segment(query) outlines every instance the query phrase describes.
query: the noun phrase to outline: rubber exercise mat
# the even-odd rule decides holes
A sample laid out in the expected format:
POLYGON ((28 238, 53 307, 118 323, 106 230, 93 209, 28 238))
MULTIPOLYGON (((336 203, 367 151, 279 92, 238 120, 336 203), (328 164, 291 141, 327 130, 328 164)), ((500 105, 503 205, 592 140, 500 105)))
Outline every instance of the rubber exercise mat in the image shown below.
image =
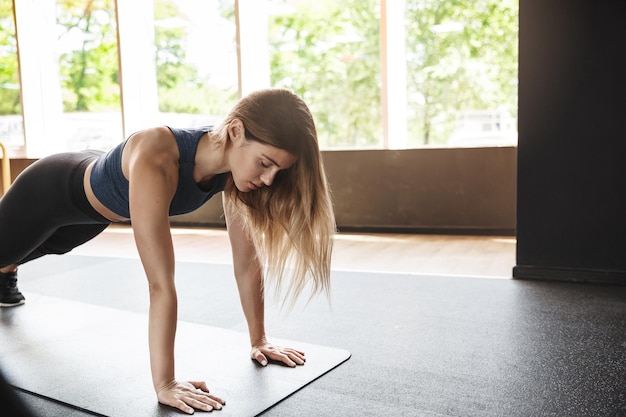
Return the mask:
MULTIPOLYGON (((145 314, 53 297, 29 293, 27 305, 0 311, 0 366, 12 384, 20 389, 96 413, 112 417, 133 415, 137 417, 181 415, 177 410, 158 404, 152 388, 147 341, 147 315, 145 314)), ((346 350, 292 341, 274 339, 273 342, 300 349, 306 352, 307 364, 294 368, 273 364, 263 368, 249 358, 249 341, 246 333, 187 322, 179 322, 176 343, 177 379, 204 379, 213 393, 225 399, 228 404, 216 415, 223 416, 255 416, 345 361, 351 356, 346 350)))

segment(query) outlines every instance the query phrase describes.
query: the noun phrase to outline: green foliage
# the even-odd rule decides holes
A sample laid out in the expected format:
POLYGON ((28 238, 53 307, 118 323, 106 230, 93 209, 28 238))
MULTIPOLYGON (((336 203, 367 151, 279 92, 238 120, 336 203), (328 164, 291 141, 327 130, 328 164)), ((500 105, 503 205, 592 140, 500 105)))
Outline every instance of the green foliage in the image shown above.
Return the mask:
MULTIPOLYGON (((427 144, 445 144, 453 128, 457 111, 507 109, 515 118, 517 114, 518 0, 405 0, 409 145, 416 146, 427 144)), ((380 5, 380 0, 272 0, 270 4, 288 6, 287 12, 269 14, 269 41, 272 85, 292 89, 307 101, 316 119, 320 141, 326 147, 375 147, 381 144, 380 5)), ((120 94, 114 0, 57 0, 57 22, 62 31, 58 40, 73 40, 59 58, 64 110, 69 111, 94 111, 119 110, 120 94)), ((224 115, 235 99, 235 92, 216 86, 186 59, 186 31, 182 26, 158 24, 169 19, 189 20, 172 0, 157 0, 155 4, 155 31, 157 78, 160 110, 164 112, 194 113, 224 115)), ((20 114, 18 63, 11 0, 0 0, 0 114, 20 114)), ((233 18, 232 2, 219 1, 223 18, 233 18)))
POLYGON ((185 64, 185 50, 183 44, 185 37, 185 31, 183 27, 175 27, 173 28, 159 24, 162 21, 177 18, 184 20, 186 16, 180 14, 178 9, 174 3, 170 0, 160 0, 155 3, 155 41, 156 51, 157 81, 160 90, 170 90, 175 89, 182 79, 191 79, 195 73, 194 69, 185 64))
POLYGON ((16 115, 21 114, 21 110, 17 51, 12 1, 8 0, 0 0, 0 115, 16 115))
MULTIPOLYGON (((73 49, 62 54, 60 58, 60 68, 62 83, 63 104, 65 111, 96 111, 119 110, 120 104, 119 67, 118 60, 114 0, 63 0, 58 2, 57 23, 63 30, 60 39, 67 37, 80 40, 73 49)), ((234 93, 214 87, 207 80, 200 77, 196 68, 186 62, 186 32, 184 27, 174 27, 158 24, 168 19, 188 19, 172 0, 160 0, 155 2, 155 36, 157 79, 157 85, 160 111, 182 113, 222 114, 226 112, 224 103, 231 104, 236 98, 234 93)))
POLYGON ((338 2, 331 0, 305 0, 296 2, 287 2, 293 6, 293 13, 270 16, 269 37, 271 52, 271 77, 272 85, 291 89, 304 98, 309 105, 316 120, 320 142, 329 147, 374 147, 381 139, 381 113, 379 24, 378 0, 353 0, 338 2))
POLYGON ((407 43, 407 79, 409 99, 409 130, 412 144, 445 144, 454 126, 456 111, 481 109, 494 110, 503 107, 515 116, 517 111, 518 15, 518 0, 476 0, 470 3, 463 1, 407 0, 406 21, 407 43))
POLYGON ((117 37, 115 23, 115 12, 113 0, 64 0, 57 2, 57 25, 64 29, 60 37, 72 37, 75 47, 61 54, 59 59, 64 110, 68 112, 77 111, 95 111, 120 110, 119 70, 117 48, 117 37))
MULTIPOLYGON (((406 0, 406 23, 407 79, 409 144, 415 146, 426 144, 445 144, 454 127, 456 112, 463 110, 495 110, 503 107, 515 116, 517 112, 518 0, 478 0, 470 2, 455 0, 406 0), (444 24, 453 24, 446 32, 444 24)), ((341 2, 330 0, 274 0, 274 4, 291 6, 289 13, 270 16, 270 45, 272 53, 272 84, 292 89, 304 97, 310 105, 317 122, 321 142, 328 147, 379 146, 381 141, 380 42, 380 13, 378 0, 349 0, 341 2)))
POLYGON ((172 0, 160 0, 155 3, 155 34, 157 75, 159 106, 159 111, 166 112, 216 115, 225 115, 236 98, 236 92, 227 90, 214 86, 209 78, 200 76, 197 68, 187 63, 186 54, 186 29, 182 26, 175 27, 159 24, 170 19, 176 19, 189 22, 189 17, 182 13, 172 0))

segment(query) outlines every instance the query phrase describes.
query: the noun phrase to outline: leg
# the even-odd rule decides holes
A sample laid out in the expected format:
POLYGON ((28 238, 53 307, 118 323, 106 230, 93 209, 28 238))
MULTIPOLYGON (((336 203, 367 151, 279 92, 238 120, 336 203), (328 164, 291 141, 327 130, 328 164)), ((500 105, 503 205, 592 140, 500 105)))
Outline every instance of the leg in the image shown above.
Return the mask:
POLYGON ((64 253, 92 238, 111 223, 96 213, 87 201, 83 187, 83 175, 86 167, 98 154, 81 152, 59 154, 44 158, 31 165, 19 175, 14 183, 0 200, 0 269, 9 265, 20 264, 48 253, 64 253), (85 229, 75 228, 61 229, 72 225, 90 225, 85 229))
POLYGON ((59 228, 48 238, 18 263, 22 264, 38 258, 45 255, 52 254, 64 254, 94 238, 108 227, 108 224, 80 224, 64 226, 59 228))
MULTIPOLYGON (((19 263, 24 263, 40 257, 47 254, 63 254, 84 243, 101 233, 109 224, 80 224, 60 227, 55 232, 23 259, 19 263)), ((20 305, 25 302, 25 298, 17 287, 17 264, 13 264, 1 269, 0 270, 0 307, 11 307, 20 305)))
MULTIPOLYGON (((51 202, 64 196, 64 193, 58 194, 49 194, 46 199, 46 187, 39 187, 43 182, 50 186, 50 180, 55 177, 47 175, 50 161, 40 160, 21 173, 14 183, 0 200, 0 268, 0 307, 7 307, 16 306, 24 303, 25 299, 17 287, 17 266, 21 260, 38 247, 52 234, 58 225, 51 211, 45 209, 44 200, 51 202)), ((50 191, 60 187, 50 187, 50 191)))
POLYGON ((111 223, 95 212, 86 199, 83 187, 83 175, 86 167, 93 158, 97 156, 92 153, 64 153, 41 159, 22 172, 0 201, 0 306, 9 306, 23 304, 24 298, 17 288, 16 266, 47 254, 62 254, 91 239, 104 230, 111 223))

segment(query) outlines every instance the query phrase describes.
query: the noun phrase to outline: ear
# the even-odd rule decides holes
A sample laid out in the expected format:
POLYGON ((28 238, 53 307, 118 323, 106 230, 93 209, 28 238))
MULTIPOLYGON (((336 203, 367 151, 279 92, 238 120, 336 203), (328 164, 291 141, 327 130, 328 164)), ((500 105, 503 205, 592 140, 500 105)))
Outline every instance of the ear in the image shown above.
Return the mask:
POLYGON ((230 123, 228 129, 229 136, 232 142, 236 142, 240 140, 245 138, 245 131, 243 123, 240 119, 233 119, 230 123))

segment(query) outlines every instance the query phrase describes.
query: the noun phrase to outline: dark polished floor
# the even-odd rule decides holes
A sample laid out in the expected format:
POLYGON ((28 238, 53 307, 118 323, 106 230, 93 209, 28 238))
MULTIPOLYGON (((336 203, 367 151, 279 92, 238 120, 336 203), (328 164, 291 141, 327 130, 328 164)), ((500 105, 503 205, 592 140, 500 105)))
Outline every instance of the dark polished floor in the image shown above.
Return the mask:
MULTIPOLYGON (((267 321, 270 336, 346 349, 353 354, 349 360, 266 411, 267 416, 626 416, 626 287, 481 278, 472 275, 441 275, 420 273, 359 271, 355 269, 333 271, 332 309, 323 299, 316 299, 305 309, 299 305, 288 315, 269 306, 267 321)), ((133 287, 142 284, 123 281, 124 271, 109 271, 111 284, 118 289, 115 297, 103 296, 106 287, 60 279, 53 282, 45 278, 45 268, 33 264, 23 283, 24 290, 47 295, 132 311, 145 312, 145 304, 137 302, 133 287)), ((220 322, 237 331, 245 331, 244 321, 232 319, 240 314, 238 305, 222 303, 211 315, 206 315, 206 300, 221 288, 214 286, 193 286, 183 279, 177 284, 181 301, 179 320, 213 326, 220 322)), ((21 394, 31 408, 41 417, 83 417, 91 414, 27 394, 21 394)), ((231 274, 223 265, 186 261, 185 268, 203 269, 220 276, 231 274)), ((91 258, 74 256, 87 263, 91 258)))

